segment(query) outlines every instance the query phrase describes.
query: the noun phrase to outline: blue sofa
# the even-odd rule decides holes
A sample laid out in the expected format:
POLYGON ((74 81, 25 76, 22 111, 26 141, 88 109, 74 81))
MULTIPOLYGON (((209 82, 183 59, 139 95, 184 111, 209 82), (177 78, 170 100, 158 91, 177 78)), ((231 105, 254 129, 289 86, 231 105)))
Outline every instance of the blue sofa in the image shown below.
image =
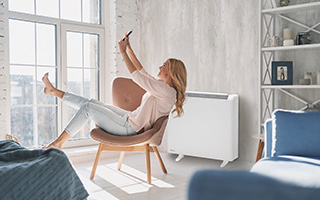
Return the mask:
POLYGON ((195 173, 191 178, 188 189, 188 200, 213 200, 217 199, 226 200, 314 200, 320 200, 320 112, 308 112, 296 111, 276 110, 273 114, 272 119, 267 120, 265 124, 265 156, 254 165, 250 171, 203 170, 195 173))

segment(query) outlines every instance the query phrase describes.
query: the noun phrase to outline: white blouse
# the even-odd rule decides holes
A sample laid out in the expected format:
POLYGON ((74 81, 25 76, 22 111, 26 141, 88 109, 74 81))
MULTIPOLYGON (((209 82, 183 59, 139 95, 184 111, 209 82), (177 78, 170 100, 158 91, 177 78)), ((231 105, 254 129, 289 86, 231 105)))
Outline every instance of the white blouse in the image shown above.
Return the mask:
POLYGON ((165 83, 161 80, 156 79, 150 75, 142 68, 139 72, 139 70, 134 71, 131 75, 134 82, 135 82, 142 88, 147 91, 142 98, 141 105, 137 109, 133 111, 128 114, 128 119, 130 124, 135 131, 138 132, 143 128, 146 130, 150 129, 157 119, 163 116, 169 115, 172 108, 176 101, 176 90, 165 83))

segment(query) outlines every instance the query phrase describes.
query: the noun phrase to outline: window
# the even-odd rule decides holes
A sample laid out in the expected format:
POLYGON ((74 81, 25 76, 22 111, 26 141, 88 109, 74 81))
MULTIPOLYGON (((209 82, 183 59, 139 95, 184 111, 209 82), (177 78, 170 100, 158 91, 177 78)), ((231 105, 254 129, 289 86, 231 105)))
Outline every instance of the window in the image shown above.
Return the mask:
POLYGON ((9 10, 12 11, 30 14, 55 18, 68 20, 88 23, 101 24, 100 15, 100 0, 9 0, 9 10))
MULTIPOLYGON (((92 98, 99 99, 99 73, 100 69, 99 64, 99 35, 95 34, 79 32, 75 32, 67 30, 66 33, 66 56, 67 66, 66 64, 67 75, 68 91, 72 91, 73 93, 78 95, 83 96, 89 99, 92 98)), ((89 137, 89 132, 93 124, 88 123, 84 129, 73 138, 78 138, 89 137)), ((77 110, 67 105, 62 105, 66 107, 65 111, 65 118, 70 119, 74 115, 77 110)), ((65 125, 68 120, 64 120, 65 121, 65 125)))
POLYGON ((54 98, 43 94, 43 84, 41 80, 42 75, 46 72, 50 72, 52 76, 53 84, 56 84, 55 75, 57 70, 55 41, 56 27, 52 25, 14 20, 9 20, 10 42, 10 70, 11 92, 11 132, 16 134, 22 141, 24 145, 31 146, 35 144, 42 144, 53 139, 57 134, 57 103, 54 98), (41 132, 41 134, 33 134, 36 132, 41 132))
MULTIPOLYGON (((11 117, 11 133, 17 135, 23 145, 29 147, 38 147, 51 141, 59 135, 76 110, 63 104, 54 97, 43 94, 44 85, 41 79, 46 72, 49 72, 49 77, 53 84, 57 87, 88 98, 94 98, 98 99, 101 95, 100 81, 102 75, 100 66, 103 61, 100 55, 102 53, 104 28, 100 25, 91 26, 90 23, 100 24, 100 1, 94 0, 9 0, 9 47, 10 55, 11 117), (71 21, 77 21, 74 25, 71 21)), ((78 141, 88 138, 89 129, 94 125, 89 121, 85 128, 79 132, 74 139, 78 141)))

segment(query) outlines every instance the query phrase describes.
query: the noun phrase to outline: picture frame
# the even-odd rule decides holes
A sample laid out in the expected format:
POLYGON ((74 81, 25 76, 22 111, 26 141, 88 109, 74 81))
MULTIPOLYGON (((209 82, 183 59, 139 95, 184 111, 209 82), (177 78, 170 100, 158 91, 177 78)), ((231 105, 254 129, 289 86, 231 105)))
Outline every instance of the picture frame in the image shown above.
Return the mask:
POLYGON ((293 62, 291 61, 273 61, 272 64, 272 77, 271 84, 274 85, 292 85, 293 83, 293 62))
POLYGON ((309 32, 299 32, 297 36, 296 37, 296 44, 299 45, 311 44, 312 38, 309 32))

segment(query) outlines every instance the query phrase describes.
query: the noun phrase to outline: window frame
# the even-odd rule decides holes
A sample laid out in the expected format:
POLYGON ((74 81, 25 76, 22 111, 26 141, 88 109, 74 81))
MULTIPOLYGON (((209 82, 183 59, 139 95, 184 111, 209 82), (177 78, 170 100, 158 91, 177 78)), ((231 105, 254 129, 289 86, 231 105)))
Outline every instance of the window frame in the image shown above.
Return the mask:
MULTIPOLYGON (((99 90, 99 100, 103 102, 105 101, 106 92, 105 81, 106 72, 104 67, 105 63, 105 37, 104 12, 105 2, 100 0, 100 24, 96 24, 83 22, 74 21, 37 15, 12 11, 8 10, 8 19, 12 19, 17 20, 39 23, 54 25, 56 26, 56 59, 57 75, 56 73, 57 81, 57 87, 63 89, 61 90, 66 90, 67 73, 66 50, 66 35, 67 31, 77 31, 85 33, 90 33, 99 35, 99 80, 98 84, 99 90)), ((63 147, 69 147, 95 144, 97 143, 90 138, 86 138, 67 142, 63 147)), ((57 105, 58 109, 57 114, 57 118, 58 128, 57 126, 58 136, 63 130, 63 118, 62 105, 61 100, 58 99, 57 105)), ((9 132, 11 132, 11 120, 9 120, 9 132)), ((9 119, 11 119, 10 112, 9 113, 9 119)), ((11 111, 11 105, 9 100, 10 109, 11 111)), ((37 104, 33 104, 33 106, 37 106, 37 104)), ((30 105, 26 105, 27 108, 30 105)))
MULTIPOLYGON (((91 27, 85 27, 73 24, 67 24, 63 23, 61 26, 61 56, 62 66, 66 66, 61 68, 61 74, 59 75, 62 79, 60 87, 65 91, 67 90, 67 35, 67 31, 83 33, 95 34, 99 35, 99 60, 98 58, 99 66, 99 80, 98 84, 99 88, 99 100, 104 102, 105 92, 105 87, 104 89, 105 82, 103 77, 105 73, 104 68, 104 56, 105 54, 103 46, 104 42, 104 30, 99 29, 91 27)), ((70 140, 63 146, 68 147, 81 146, 85 145, 98 144, 90 138, 83 138, 80 140, 70 140)), ((67 122, 66 120, 67 118, 66 113, 58 112, 63 115, 60 119, 61 121, 61 126, 67 122)), ((62 109, 64 105, 60 105, 60 109, 62 109)), ((64 127, 61 127, 61 132, 64 127)))

